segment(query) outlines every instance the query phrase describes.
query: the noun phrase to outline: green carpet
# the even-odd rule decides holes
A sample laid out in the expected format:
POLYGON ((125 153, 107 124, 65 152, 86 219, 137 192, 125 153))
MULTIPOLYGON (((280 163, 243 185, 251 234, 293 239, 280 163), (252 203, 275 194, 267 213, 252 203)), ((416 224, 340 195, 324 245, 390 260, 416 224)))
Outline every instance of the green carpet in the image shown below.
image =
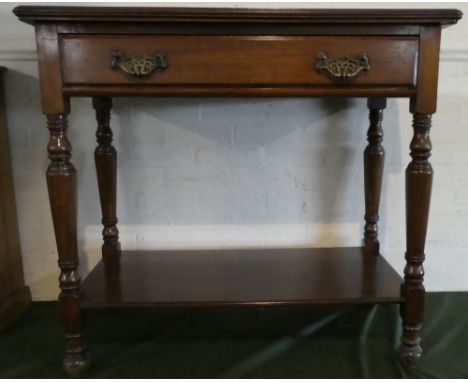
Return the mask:
MULTIPOLYGON (((371 378, 429 377, 468 378, 468 293, 429 293, 427 300, 427 311, 423 334, 424 357, 416 369, 408 370, 399 365, 394 353, 401 333, 398 306, 339 306, 239 308, 155 310, 151 309, 91 310, 86 317, 86 332, 93 363, 88 376, 98 378, 214 378, 300 378, 342 378, 371 378)), ((63 340, 56 303, 34 303, 12 328, 0 335, 0 378, 45 378, 64 377, 61 367, 63 340)))

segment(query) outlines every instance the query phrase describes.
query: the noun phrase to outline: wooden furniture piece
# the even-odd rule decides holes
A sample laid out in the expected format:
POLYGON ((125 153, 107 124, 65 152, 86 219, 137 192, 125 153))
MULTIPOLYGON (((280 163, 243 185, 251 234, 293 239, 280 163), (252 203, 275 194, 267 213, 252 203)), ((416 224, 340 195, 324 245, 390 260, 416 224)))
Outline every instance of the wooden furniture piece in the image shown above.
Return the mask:
POLYGON ((421 355, 420 332, 424 309, 423 260, 433 171, 429 161, 431 116, 436 110, 440 36, 442 26, 457 23, 462 12, 450 10, 273 10, 158 8, 103 8, 20 6, 13 11, 23 21, 35 25, 43 110, 50 133, 48 149, 51 164, 46 172, 61 271, 59 301, 66 337, 65 370, 73 376, 84 371, 90 366, 82 331, 81 308, 144 306, 202 306, 340 303, 401 303, 403 331, 399 353, 403 361, 412 365, 421 355), (367 97, 370 116, 367 147, 364 152, 365 184, 365 225, 363 247, 325 249, 179 252, 121 253, 118 237, 116 206, 116 151, 112 145, 112 132, 109 123, 113 96, 184 96, 288 96, 301 97, 330 96, 367 97), (387 97, 409 97, 414 133, 410 146, 411 160, 406 172, 407 224, 406 264, 403 281, 380 255, 377 225, 384 159, 382 117, 387 97), (103 234, 102 261, 82 283, 78 271, 78 252, 76 236, 76 172, 71 160, 71 146, 66 134, 69 97, 92 97, 98 123, 95 157, 102 212, 103 234))
POLYGON ((30 290, 24 283, 17 215, 9 146, 9 140, 6 119, 6 112, 4 98, 4 78, 5 68, 0 67, 0 286, 0 332, 6 328, 15 321, 18 316, 27 308, 31 300, 30 290))

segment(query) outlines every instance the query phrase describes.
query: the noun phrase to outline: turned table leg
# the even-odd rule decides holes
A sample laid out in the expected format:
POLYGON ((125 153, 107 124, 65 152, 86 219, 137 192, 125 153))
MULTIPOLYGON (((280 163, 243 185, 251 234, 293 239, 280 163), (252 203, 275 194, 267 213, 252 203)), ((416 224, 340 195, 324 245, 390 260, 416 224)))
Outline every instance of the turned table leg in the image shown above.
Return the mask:
POLYGON ((422 351, 419 334, 423 320, 424 310, 425 290, 423 284, 424 271, 423 267, 425 243, 430 202, 433 172, 429 159, 431 150, 431 143, 429 133, 431 125, 431 114, 413 113, 413 120, 414 135, 410 145, 412 159, 406 170, 406 222, 407 240, 405 257, 407 262, 404 272, 404 283, 402 287, 404 302, 401 307, 401 313, 403 321, 403 333, 399 353, 402 360, 412 366, 422 355, 422 351))
POLYGON ((378 227, 380 198, 382 185, 385 152, 382 144, 383 136, 382 122, 383 116, 383 112, 386 106, 386 98, 368 98, 368 104, 370 125, 367 134, 368 144, 364 152, 364 179, 365 201, 365 220, 363 246, 367 253, 379 254, 378 227))
POLYGON ((107 263, 112 259, 118 259, 120 256, 119 232, 117 228, 116 204, 117 170, 117 153, 112 144, 113 135, 110 125, 110 119, 112 104, 112 99, 96 97, 93 100, 93 106, 96 112, 98 126, 96 134, 98 145, 95 151, 95 161, 102 214, 102 223, 104 227, 102 233, 103 237, 102 254, 103 258, 107 263))
POLYGON ((76 171, 70 160, 71 154, 71 145, 66 135, 67 123, 67 114, 57 114, 55 115, 47 115, 47 120, 50 137, 48 145, 49 157, 51 161, 46 174, 52 215, 59 259, 58 264, 61 271, 59 279, 60 286, 59 305, 60 313, 65 331, 66 343, 66 349, 63 364, 67 374, 74 376, 84 373, 89 367, 89 360, 86 353, 86 347, 82 332, 82 320, 80 308, 80 277, 78 269, 77 226, 76 171))

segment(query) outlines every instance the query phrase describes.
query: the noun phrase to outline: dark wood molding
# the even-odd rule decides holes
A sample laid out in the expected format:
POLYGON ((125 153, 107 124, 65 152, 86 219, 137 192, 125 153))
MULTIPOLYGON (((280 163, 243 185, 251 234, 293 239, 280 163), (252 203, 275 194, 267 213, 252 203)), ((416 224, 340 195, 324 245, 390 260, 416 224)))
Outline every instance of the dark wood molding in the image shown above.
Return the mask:
POLYGON ((19 6, 14 9, 14 14, 22 20, 29 23, 46 22, 78 22, 82 21, 91 22, 151 22, 230 23, 278 23, 355 24, 427 24, 436 25, 455 24, 462 16, 462 12, 456 9, 274 9, 208 8, 123 7, 88 7, 58 6, 19 6))
MULTIPOLYGON (((292 87, 282 86, 275 87, 271 86, 258 86, 254 87, 248 86, 166 86, 162 85, 148 86, 108 85, 91 86, 86 84, 74 86, 63 86, 63 95, 81 97, 106 96, 121 97, 128 96, 143 96, 147 97, 151 96, 200 97, 320 97, 323 93, 323 88, 314 86, 305 87, 303 86, 296 86, 292 87)), ((328 96, 339 97, 409 97, 416 94, 416 89, 411 87, 391 86, 382 87, 378 86, 346 87, 348 88, 330 86, 327 90, 328 96)))

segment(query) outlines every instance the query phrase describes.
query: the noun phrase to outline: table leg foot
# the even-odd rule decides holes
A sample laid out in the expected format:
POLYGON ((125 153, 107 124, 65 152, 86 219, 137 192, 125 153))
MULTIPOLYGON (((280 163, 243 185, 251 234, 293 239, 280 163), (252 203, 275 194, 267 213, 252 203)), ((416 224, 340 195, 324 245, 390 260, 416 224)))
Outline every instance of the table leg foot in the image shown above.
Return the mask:
POLYGON ((71 377, 80 377, 86 375, 90 367, 90 357, 88 353, 79 353, 75 354, 69 354, 65 355, 63 362, 63 368, 66 374, 71 377))
POLYGON ((421 347, 419 344, 411 346, 405 345, 406 344, 401 344, 398 350, 398 354, 400 359, 403 365, 410 367, 415 367, 418 362, 421 358, 423 352, 421 347))

